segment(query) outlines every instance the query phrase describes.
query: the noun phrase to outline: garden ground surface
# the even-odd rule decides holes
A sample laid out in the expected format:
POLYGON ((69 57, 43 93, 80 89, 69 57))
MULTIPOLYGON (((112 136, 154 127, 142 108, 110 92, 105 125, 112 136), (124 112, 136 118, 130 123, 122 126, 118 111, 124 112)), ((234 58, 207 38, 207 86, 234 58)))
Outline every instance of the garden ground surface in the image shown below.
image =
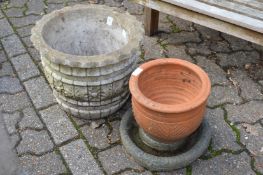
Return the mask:
MULTIPOLYGON (((0 109, 2 113, 5 129, 10 137, 11 144, 18 157, 21 166, 29 174, 109 174, 147 174, 189 174, 205 175, 238 174, 244 175, 257 174, 263 174, 263 55, 263 47, 171 16, 160 14, 160 20, 159 33, 152 37, 145 36, 142 49, 141 63, 150 58, 173 57, 184 59, 201 66, 210 76, 212 83, 212 91, 208 102, 206 118, 208 118, 213 131, 211 143, 207 152, 199 159, 186 168, 170 172, 151 172, 138 165, 125 151, 121 143, 118 129, 122 115, 131 104, 127 103, 120 111, 106 119, 94 121, 85 121, 66 114, 59 107, 54 99, 50 88, 43 74, 38 51, 34 48, 30 40, 31 30, 35 23, 42 15, 65 6, 81 3, 90 3, 73 0, 12 0, 0 3, 0 109)), ((124 11, 128 11, 142 22, 143 16, 143 7, 124 0, 101 0, 97 3, 120 8, 124 11)))

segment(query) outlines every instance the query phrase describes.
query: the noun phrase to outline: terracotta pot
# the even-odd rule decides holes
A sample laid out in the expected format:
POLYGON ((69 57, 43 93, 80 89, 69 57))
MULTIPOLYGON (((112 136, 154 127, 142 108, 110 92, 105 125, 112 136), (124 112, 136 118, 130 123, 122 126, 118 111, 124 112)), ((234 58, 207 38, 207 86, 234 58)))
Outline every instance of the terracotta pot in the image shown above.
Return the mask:
POLYGON ((207 100, 210 93, 211 85, 208 75, 199 67, 189 62, 178 59, 171 58, 167 59, 159 59, 143 64, 133 72, 129 82, 129 86, 132 96, 132 105, 135 118, 140 127, 144 129, 145 132, 155 139, 164 142, 174 142, 186 137, 193 133, 200 125, 203 119, 207 100))

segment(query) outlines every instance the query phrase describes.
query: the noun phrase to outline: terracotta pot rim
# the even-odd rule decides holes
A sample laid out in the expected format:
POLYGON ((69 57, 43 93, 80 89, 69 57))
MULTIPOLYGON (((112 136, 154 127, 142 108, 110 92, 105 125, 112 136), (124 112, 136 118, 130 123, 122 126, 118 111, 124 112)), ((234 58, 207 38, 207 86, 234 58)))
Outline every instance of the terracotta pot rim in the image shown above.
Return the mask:
POLYGON ((176 113, 185 112, 190 110, 199 106, 206 101, 210 93, 211 87, 211 83, 209 78, 206 72, 196 65, 187 61, 175 58, 161 58, 142 64, 132 73, 129 83, 130 92, 137 102, 146 107, 152 110, 160 112, 169 113, 176 113), (196 73, 200 79, 202 84, 202 87, 197 96, 191 101, 186 103, 176 104, 171 105, 159 103, 150 99, 143 94, 139 87, 138 80, 143 71, 145 71, 153 67, 162 64, 162 65, 169 64, 173 64, 180 65, 186 67, 196 73))

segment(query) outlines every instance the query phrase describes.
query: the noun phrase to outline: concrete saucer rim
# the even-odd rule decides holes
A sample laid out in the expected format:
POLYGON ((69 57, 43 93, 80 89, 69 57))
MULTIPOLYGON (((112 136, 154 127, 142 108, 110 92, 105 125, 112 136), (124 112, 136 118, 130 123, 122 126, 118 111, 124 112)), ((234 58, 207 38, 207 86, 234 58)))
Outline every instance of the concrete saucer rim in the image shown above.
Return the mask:
POLYGON ((132 126, 130 123, 133 122, 134 118, 131 109, 128 109, 122 118, 120 126, 120 134, 122 143, 127 152, 142 166, 152 171, 169 171, 177 169, 183 168, 190 164, 200 157, 207 149, 210 142, 211 136, 211 129, 208 123, 207 119, 204 119, 200 127, 202 127, 199 132, 199 140, 193 145, 191 149, 181 154, 174 156, 169 157, 161 156, 156 156, 145 152, 134 143, 130 137, 129 132, 132 126))

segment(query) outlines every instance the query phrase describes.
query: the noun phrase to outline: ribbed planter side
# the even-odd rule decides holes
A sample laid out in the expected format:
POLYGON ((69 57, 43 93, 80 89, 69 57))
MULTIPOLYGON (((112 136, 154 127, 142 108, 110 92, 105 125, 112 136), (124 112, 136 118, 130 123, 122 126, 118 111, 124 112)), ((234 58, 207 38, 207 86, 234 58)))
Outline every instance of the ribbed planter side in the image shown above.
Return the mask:
POLYGON ((137 102, 133 97, 132 99, 132 103, 135 119, 139 126, 144 129, 144 131, 150 135, 154 138, 164 143, 167 143, 183 139, 185 138, 195 131, 200 125, 202 121, 204 116, 206 103, 205 103, 198 107, 186 112, 182 113, 178 113, 175 118, 175 114, 164 113, 160 114, 160 113, 149 109, 144 107, 137 102))
POLYGON ((137 65, 137 61, 140 55, 140 46, 144 32, 140 23, 132 16, 126 13, 119 13, 116 9, 105 6, 97 5, 77 5, 72 7, 67 7, 44 16, 36 25, 32 30, 32 34, 31 39, 37 49, 40 51, 42 63, 45 75, 49 83, 58 102, 66 111, 71 113, 76 116, 88 119, 95 119, 105 117, 113 113, 119 109, 129 97, 128 85, 128 81, 131 73, 137 65), (104 21, 108 24, 109 17, 114 23, 106 27, 114 27, 123 32, 119 35, 125 35, 128 39, 124 46, 110 52, 94 55, 73 55, 53 48, 45 41, 44 34, 45 27, 53 20, 57 18, 67 21, 71 13, 80 16, 93 14, 95 18, 98 13, 99 25, 104 25, 104 21), (117 24, 114 26, 115 20, 117 24))

